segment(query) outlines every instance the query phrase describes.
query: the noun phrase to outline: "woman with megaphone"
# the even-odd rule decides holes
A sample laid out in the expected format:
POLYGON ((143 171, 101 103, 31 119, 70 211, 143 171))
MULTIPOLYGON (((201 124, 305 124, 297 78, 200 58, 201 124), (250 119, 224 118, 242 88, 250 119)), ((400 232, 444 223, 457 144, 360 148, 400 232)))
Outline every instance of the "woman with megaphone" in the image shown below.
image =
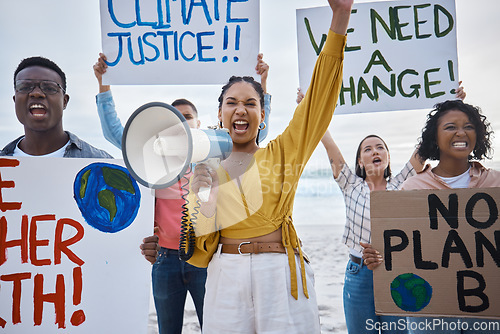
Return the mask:
MULTIPOLYGON (((191 295, 199 323, 202 328, 204 294, 205 290, 206 269, 193 266, 181 260, 179 248, 184 199, 184 178, 169 187, 155 190, 155 236, 145 238, 141 246, 142 252, 146 259, 152 263, 152 289, 158 323, 159 333, 181 333, 183 328, 183 317, 187 292, 191 295)), ((106 56, 100 52, 99 57, 93 67, 95 75, 99 85, 99 93, 96 97, 97 108, 103 133, 106 139, 117 148, 122 149, 122 141, 124 128, 117 114, 110 86, 102 84, 102 75, 107 72, 106 56)), ((193 129, 201 128, 197 109, 193 103, 185 99, 177 99, 170 104, 176 108, 185 120, 188 126, 193 129)), ((269 124, 271 96, 266 90, 269 66, 263 59, 263 55, 259 54, 257 58, 256 73, 261 76, 261 84, 264 90, 264 104, 266 124, 269 124)), ((267 137, 268 128, 260 130, 257 138, 260 143, 267 137)))
POLYGON ((258 130, 264 128, 263 93, 259 84, 250 77, 232 77, 223 88, 220 96, 218 117, 222 127, 227 128, 233 142, 233 151, 216 171, 198 163, 190 184, 189 207, 196 237, 193 255, 188 262, 195 266, 208 267, 204 308, 203 333, 320 333, 320 324, 312 270, 304 253, 292 222, 293 201, 300 176, 306 164, 328 127, 338 98, 342 79, 343 53, 346 40, 346 32, 353 0, 328 0, 334 14, 327 40, 315 66, 312 80, 303 102, 296 108, 293 118, 283 133, 273 140, 264 148, 259 148, 256 141, 258 130), (200 188, 211 188, 209 200, 205 202, 200 201, 197 195, 200 188))

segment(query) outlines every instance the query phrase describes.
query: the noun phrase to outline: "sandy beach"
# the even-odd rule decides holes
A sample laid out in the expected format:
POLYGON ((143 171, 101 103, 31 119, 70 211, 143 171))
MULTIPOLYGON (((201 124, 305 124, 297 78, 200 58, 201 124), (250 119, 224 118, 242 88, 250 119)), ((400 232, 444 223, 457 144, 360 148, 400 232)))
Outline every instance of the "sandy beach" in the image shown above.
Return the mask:
MULTIPOLYGON (((343 230, 343 225, 338 224, 336 225, 297 225, 296 230, 303 243, 303 248, 309 257, 315 274, 315 286, 317 295, 320 318, 322 333, 347 333, 342 306, 342 293, 344 272, 347 261, 347 248, 341 242, 341 238, 343 230)), ((201 333, 192 301, 188 295, 185 309, 183 334, 196 334, 201 333)), ((153 302, 151 299, 148 329, 148 334, 157 334, 158 332, 156 321, 156 316, 153 302)))

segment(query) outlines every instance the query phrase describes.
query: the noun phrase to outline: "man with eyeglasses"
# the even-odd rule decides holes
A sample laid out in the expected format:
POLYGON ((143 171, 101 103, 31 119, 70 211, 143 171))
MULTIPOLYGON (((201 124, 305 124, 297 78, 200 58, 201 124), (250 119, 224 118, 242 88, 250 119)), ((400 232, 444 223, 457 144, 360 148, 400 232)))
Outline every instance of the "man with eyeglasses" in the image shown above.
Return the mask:
MULTIPOLYGON (((64 157, 69 158, 114 158, 108 153, 93 146, 80 139, 69 131, 64 131, 62 123, 63 111, 69 102, 69 97, 66 93, 66 76, 59 66, 47 58, 39 57, 30 57, 21 61, 14 73, 14 82, 15 94, 13 98, 15 105, 16 115, 20 123, 24 126, 25 134, 10 143, 0 151, 0 156, 64 157)), ((140 247, 143 255, 156 258, 158 247, 157 243, 151 242, 146 238, 140 247)))
POLYGON ((96 158, 113 158, 109 154, 88 144, 70 132, 63 129, 63 111, 69 102, 69 97, 66 93, 66 76, 59 66, 50 60, 42 57, 30 57, 21 61, 14 73, 14 83, 15 93, 14 98, 16 115, 19 121, 24 127, 24 135, 11 142, 0 152, 0 156, 26 156, 49 157, 96 158))

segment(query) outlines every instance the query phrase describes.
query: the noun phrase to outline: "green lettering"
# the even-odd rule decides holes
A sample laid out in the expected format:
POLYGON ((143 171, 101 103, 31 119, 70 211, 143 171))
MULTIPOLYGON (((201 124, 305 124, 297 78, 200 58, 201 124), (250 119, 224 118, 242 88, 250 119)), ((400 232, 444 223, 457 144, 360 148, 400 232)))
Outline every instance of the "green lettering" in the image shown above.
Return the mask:
POLYGON ((420 32, 419 25, 427 22, 427 20, 421 21, 418 20, 418 9, 425 8, 430 6, 430 4, 422 4, 420 5, 415 5, 414 8, 414 15, 415 31, 415 35, 417 39, 423 39, 428 38, 432 35, 430 34, 425 34, 421 35, 420 32))
POLYGON ((364 94, 366 94, 369 99, 374 100, 374 97, 367 84, 363 77, 360 77, 358 84, 357 101, 359 103, 361 102, 363 93, 364 94))
POLYGON ((374 97, 378 102, 379 96, 379 88, 383 91, 388 95, 392 97, 396 96, 396 76, 393 72, 390 77, 390 83, 391 87, 390 89, 383 85, 379 78, 375 76, 373 78, 373 89, 374 97))
MULTIPOLYGON (((345 52, 356 51, 361 50, 361 46, 350 46, 346 45, 345 48, 345 52)), ((353 33, 355 29, 354 28, 350 28, 348 29, 347 30, 347 34, 352 33, 353 33)))
POLYGON ((319 56, 320 53, 327 38, 327 36, 326 34, 322 34, 322 39, 321 37, 320 45, 318 46, 314 38, 310 25, 309 20, 306 18, 304 18, 304 20, 307 32, 312 45, 315 51, 317 56, 319 56))
POLYGON ((349 86, 346 88, 342 82, 342 84, 339 97, 339 105, 341 105, 341 106, 345 104, 344 92, 348 92, 350 93, 351 101, 351 105, 355 105, 356 104, 354 79, 353 79, 352 75, 349 79, 349 86))
POLYGON ((435 33, 438 38, 444 37, 445 36, 452 30, 454 25, 454 21, 453 17, 445 8, 441 6, 436 4, 434 7, 434 14, 435 26, 434 24, 435 29, 435 33), (441 32, 440 25, 439 12, 443 13, 447 18, 448 20, 448 27, 442 31, 441 32))
POLYGON ((390 28, 380 15, 373 9, 370 9, 371 28, 372 36, 372 42, 377 44, 378 40, 376 24, 377 21, 381 24, 382 28, 386 31, 387 35, 393 40, 395 40, 396 36, 394 21, 394 18, 392 12, 392 7, 390 7, 389 10, 389 14, 390 28))
POLYGON ((404 36, 401 29, 409 24, 408 22, 402 23, 401 23, 399 19, 399 15, 398 10, 403 9, 410 8, 412 6, 397 6, 393 8, 395 25, 398 38, 399 41, 412 39, 412 35, 410 35, 404 36))
POLYGON ((392 69, 385 60, 385 59, 379 50, 375 50, 372 55, 370 60, 367 66, 364 71, 365 74, 369 72, 373 64, 374 65, 380 65, 384 66, 384 67, 387 72, 391 72, 393 70, 392 69))
POLYGON ((405 97, 411 97, 416 96, 418 99, 419 95, 419 90, 422 86, 419 84, 415 84, 409 86, 413 89, 410 93, 406 93, 403 88, 402 86, 402 82, 405 76, 408 75, 414 75, 418 77, 419 73, 412 69, 407 69, 405 70, 399 74, 398 78, 397 87, 398 85, 398 90, 404 98, 405 97))
POLYGON ((430 81, 429 77, 429 73, 435 72, 439 72, 441 70, 438 68, 433 68, 435 69, 430 69, 425 71, 424 76, 424 84, 425 94, 426 98, 434 98, 445 94, 444 90, 439 92, 434 93, 434 94, 430 92, 430 86, 437 85, 441 83, 441 81, 430 81))

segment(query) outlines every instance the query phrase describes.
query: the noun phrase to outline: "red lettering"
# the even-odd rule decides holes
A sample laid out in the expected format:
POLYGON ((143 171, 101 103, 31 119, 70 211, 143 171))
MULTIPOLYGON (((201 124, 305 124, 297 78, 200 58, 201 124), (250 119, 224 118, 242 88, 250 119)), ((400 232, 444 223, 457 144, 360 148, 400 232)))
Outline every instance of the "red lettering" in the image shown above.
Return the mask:
MULTIPOLYGON (((73 293, 73 305, 79 305, 81 302, 82 289, 83 285, 82 278, 82 267, 75 267, 73 270, 74 292, 73 293)), ((73 326, 78 326, 85 321, 85 314, 83 310, 76 310, 72 315, 70 321, 73 326)))
MULTIPOLYGON (((12 307, 12 320, 13 324, 21 323, 21 315, 20 311, 21 295, 22 290, 21 285, 21 281, 27 279, 31 279, 31 273, 26 272, 24 273, 20 273, 0 276, 0 280, 8 282, 13 282, 13 289, 12 298, 13 302, 12 307)), ((4 327, 7 322, 0 320, 0 327, 4 327)))
POLYGON ((81 296, 83 284, 82 279, 82 268, 80 267, 75 267, 73 270, 74 289, 73 298, 73 305, 79 305, 81 302, 81 296))
MULTIPOLYGON (((4 202, 2 196, 2 188, 15 188, 15 182, 10 180, 8 181, 3 181, 0 172, 0 209, 3 213, 8 210, 20 210, 22 203, 20 202, 4 202)), ((0 167, 17 167, 19 164, 19 160, 13 159, 0 158, 0 167)))
POLYGON ((7 221, 4 215, 0 219, 0 266, 7 261, 7 248, 19 246, 21 250, 21 263, 28 263, 28 219, 26 215, 22 216, 21 229, 21 238, 7 241, 7 221))
POLYGON ((36 266, 51 265, 51 259, 43 259, 39 260, 37 257, 37 247, 42 246, 48 246, 49 240, 47 239, 37 240, 37 223, 40 221, 55 221, 55 215, 41 215, 32 217, 30 226, 29 241, 30 245, 29 246, 31 263, 36 266))
POLYGON ((80 266, 84 264, 84 261, 82 260, 70 250, 69 251, 68 246, 74 244, 82 239, 84 235, 84 229, 82 225, 78 222, 74 220, 68 218, 64 218, 58 220, 55 231, 54 250, 54 264, 61 264, 61 253, 64 253, 71 261, 80 266), (62 235, 65 224, 74 227, 77 231, 76 235, 66 240, 62 241, 62 235))
POLYGON ((42 321, 43 309, 43 302, 54 303, 55 313, 55 322, 58 326, 58 328, 65 328, 65 289, 64 278, 62 274, 57 274, 56 282, 55 293, 51 293, 43 294, 43 286, 44 278, 42 274, 37 274, 34 278, 34 326, 41 325, 42 321))

